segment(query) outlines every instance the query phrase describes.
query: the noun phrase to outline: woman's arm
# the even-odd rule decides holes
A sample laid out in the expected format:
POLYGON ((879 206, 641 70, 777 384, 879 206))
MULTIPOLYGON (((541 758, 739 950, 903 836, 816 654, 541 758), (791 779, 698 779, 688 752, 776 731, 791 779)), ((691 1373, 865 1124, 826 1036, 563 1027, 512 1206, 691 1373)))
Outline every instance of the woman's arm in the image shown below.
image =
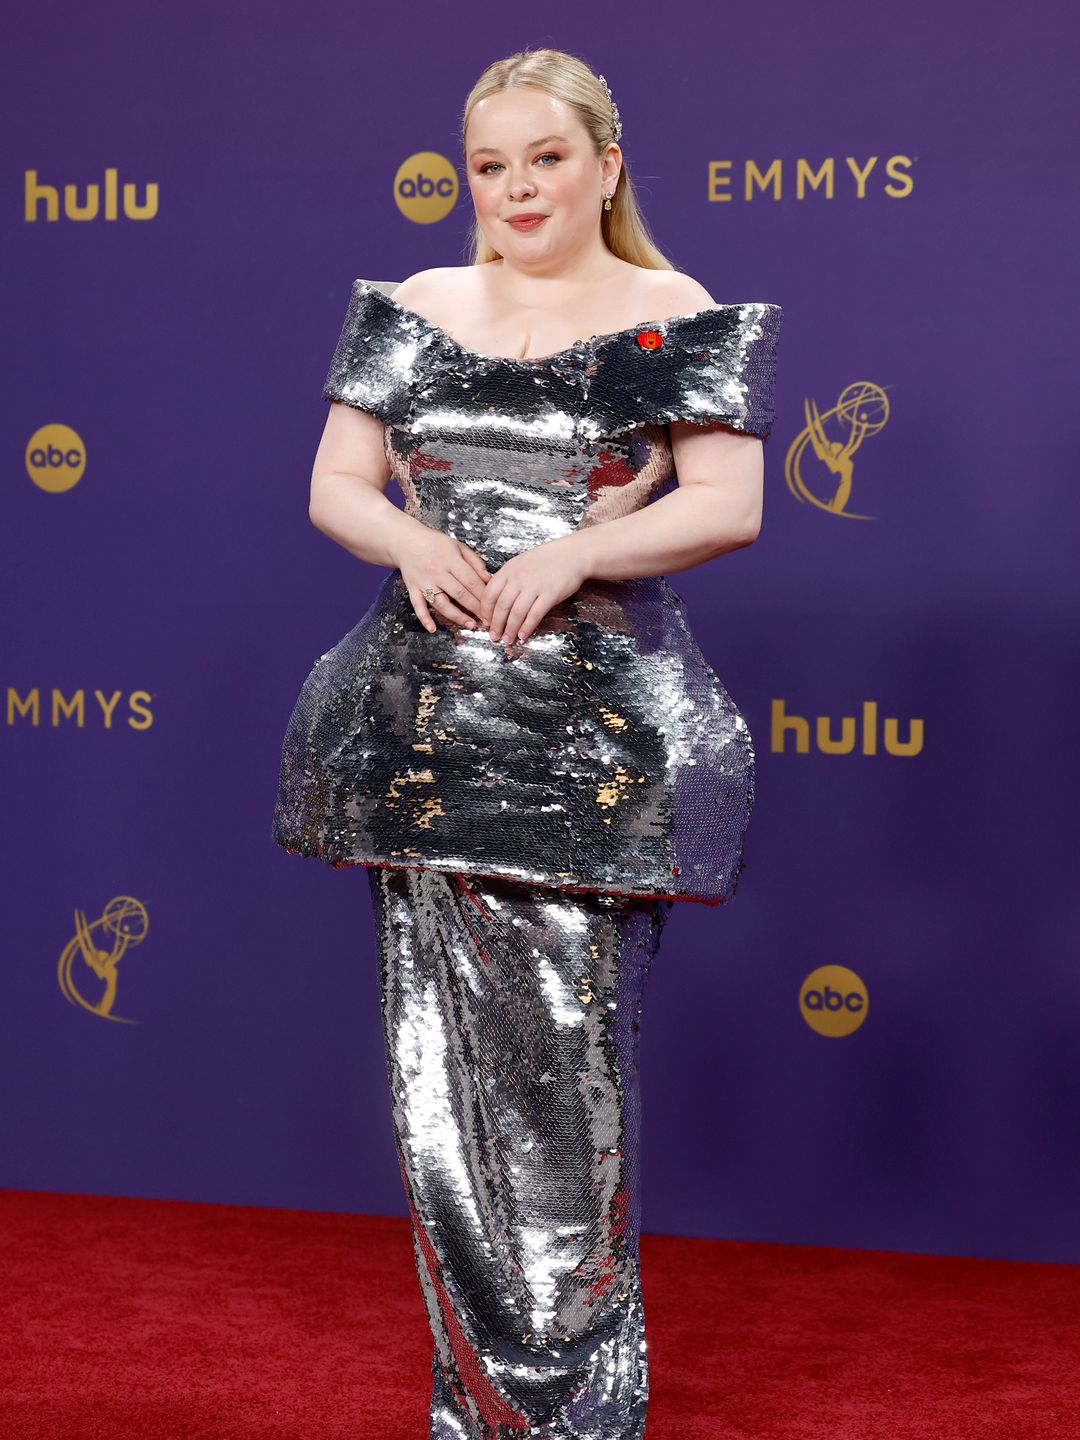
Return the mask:
POLYGON ((357 558, 400 571, 416 615, 429 632, 437 628, 433 610, 424 593, 426 589, 439 589, 438 617, 475 629, 489 572, 481 556, 470 547, 398 509, 385 493, 391 473, 384 447, 384 424, 378 417, 336 400, 330 408, 313 469, 308 513, 313 524, 357 558))
POLYGON ((530 636, 552 606, 576 591, 589 578, 618 580, 654 576, 682 570, 753 542, 760 529, 762 504, 763 444, 758 436, 684 422, 671 422, 670 430, 679 474, 678 488, 631 514, 584 527, 510 558, 492 577, 478 612, 492 639, 508 647, 530 636))
MULTIPOLYGON (((763 442, 754 434, 742 434, 723 425, 672 421, 668 427, 679 488, 625 516, 586 527, 554 543, 567 546, 587 577, 614 580, 646 577, 681 571, 728 552, 752 544, 760 532, 763 503, 763 442)), ((691 276, 674 271, 665 276, 664 304, 681 313, 716 304, 708 290, 691 276)))
POLYGON ((384 424, 378 417, 335 400, 331 404, 314 463, 310 487, 309 518, 316 527, 362 561, 397 569, 400 546, 427 527, 398 508, 385 493, 391 474, 384 450, 384 424))
POLYGON ((754 542, 760 532, 763 503, 763 444, 758 436, 677 421, 669 426, 679 484, 677 489, 633 513, 584 528, 555 542, 570 549, 587 577, 614 580, 645 577, 681 571, 754 542))

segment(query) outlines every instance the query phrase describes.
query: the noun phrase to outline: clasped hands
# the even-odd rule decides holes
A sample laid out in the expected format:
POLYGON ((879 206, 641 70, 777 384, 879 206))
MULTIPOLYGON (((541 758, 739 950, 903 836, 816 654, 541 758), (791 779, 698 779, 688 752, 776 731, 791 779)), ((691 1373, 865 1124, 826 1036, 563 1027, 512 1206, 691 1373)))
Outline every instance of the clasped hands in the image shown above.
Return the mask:
POLYGON ((515 642, 529 638, 549 610, 579 589, 587 574, 576 534, 540 544, 509 559, 492 574, 476 550, 441 532, 432 530, 418 542, 413 541, 399 566, 417 616, 428 631, 436 630, 436 617, 471 629, 486 628, 492 641, 502 641, 508 651, 515 642), (426 588, 440 591, 430 605, 422 593, 426 588))

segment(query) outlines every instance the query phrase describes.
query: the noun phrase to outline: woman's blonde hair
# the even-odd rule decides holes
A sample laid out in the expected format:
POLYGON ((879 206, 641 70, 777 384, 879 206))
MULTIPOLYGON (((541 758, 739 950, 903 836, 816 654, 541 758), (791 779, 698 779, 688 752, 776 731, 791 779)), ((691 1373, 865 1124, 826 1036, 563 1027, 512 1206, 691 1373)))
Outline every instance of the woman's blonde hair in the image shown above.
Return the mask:
MULTIPOLYGON (((514 87, 527 86, 544 92, 574 108, 591 139, 598 159, 606 146, 614 140, 612 107, 604 86, 595 72, 577 56, 555 48, 526 49, 494 62, 484 70, 466 99, 461 126, 462 149, 473 108, 481 99, 514 87)), ((600 206, 601 235, 608 249, 619 258, 647 269, 675 269, 655 244, 638 205, 625 154, 610 211, 600 206)), ((489 243, 474 218, 470 240, 473 264, 489 263, 502 257, 499 252, 489 243)))

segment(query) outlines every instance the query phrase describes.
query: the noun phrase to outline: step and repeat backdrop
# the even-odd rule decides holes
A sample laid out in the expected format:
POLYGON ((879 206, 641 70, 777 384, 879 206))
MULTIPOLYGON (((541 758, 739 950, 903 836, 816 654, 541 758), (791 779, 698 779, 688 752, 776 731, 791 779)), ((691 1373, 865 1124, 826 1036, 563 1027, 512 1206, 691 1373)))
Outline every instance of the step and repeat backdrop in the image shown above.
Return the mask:
POLYGON ((677 3, 633 33, 618 9, 493 16, 488 7, 190 6, 166 12, 64 5, 26 16, 2 63, 9 116, 4 179, 3 831, 7 952, 1 1030, 0 1186, 406 1214, 392 1144, 367 873, 287 854, 270 839, 281 739, 303 677, 366 610, 387 571, 357 561, 308 522, 308 481, 326 410, 320 394, 354 277, 395 281, 423 267, 466 264, 472 211, 458 132, 464 97, 486 63, 529 45, 571 49, 607 76, 621 113, 625 161, 660 249, 720 301, 782 304, 775 429, 767 443, 764 524, 756 544, 674 577, 705 654, 747 717, 757 752, 757 795, 737 897, 728 905, 677 904, 647 988, 641 1034, 647 1231, 1061 1261, 1080 1261, 1080 965, 1075 833, 1077 676, 1076 168, 1075 13, 1046 3, 980 13, 918 3, 896 16, 786 2, 736 13, 677 3))

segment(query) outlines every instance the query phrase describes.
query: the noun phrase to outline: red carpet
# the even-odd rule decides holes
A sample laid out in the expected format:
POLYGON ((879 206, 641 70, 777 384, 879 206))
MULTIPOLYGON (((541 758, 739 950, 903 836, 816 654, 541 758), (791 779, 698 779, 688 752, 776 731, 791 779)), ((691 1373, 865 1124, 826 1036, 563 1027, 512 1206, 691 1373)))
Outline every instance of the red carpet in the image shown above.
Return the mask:
MULTIPOLYGON (((248 1440, 425 1440, 431 1348, 405 1220, 354 1215, 0 1190, 3 1261, 0 1285, 0 1437, 4 1440, 248 1440)), ((833 1248, 708 1241, 644 1235, 641 1248, 652 1378, 647 1440, 1007 1440, 1080 1440, 1080 1266, 943 1258, 833 1248)))

